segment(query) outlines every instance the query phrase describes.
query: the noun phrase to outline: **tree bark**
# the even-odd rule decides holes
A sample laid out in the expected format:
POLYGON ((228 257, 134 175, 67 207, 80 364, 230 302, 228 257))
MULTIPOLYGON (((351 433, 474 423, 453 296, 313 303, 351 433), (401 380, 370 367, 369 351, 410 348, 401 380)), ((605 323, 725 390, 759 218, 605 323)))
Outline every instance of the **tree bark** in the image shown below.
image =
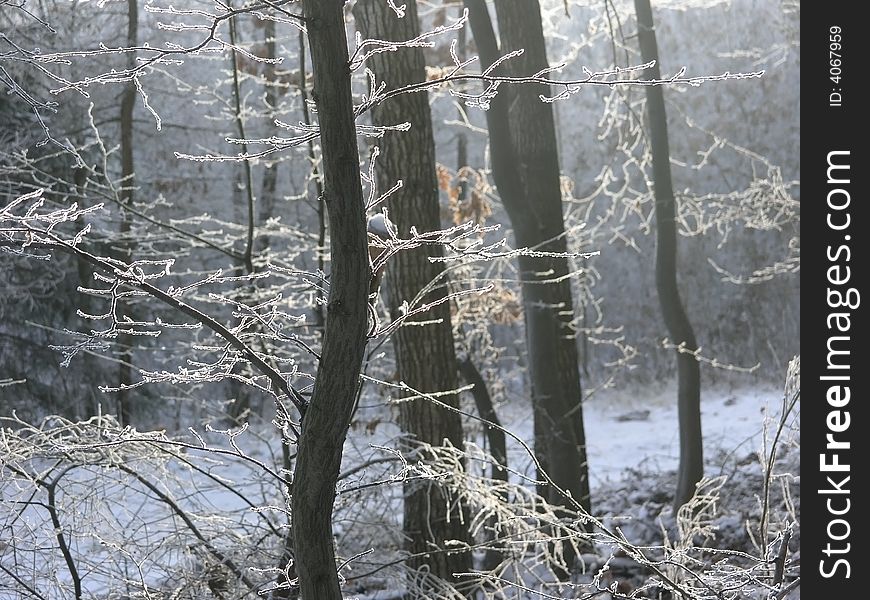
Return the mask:
MULTIPOLYGON (((645 86, 650 133, 650 141, 652 154, 656 228, 656 287, 663 318, 670 337, 677 346, 684 344, 685 350, 692 352, 697 350, 697 344, 693 330, 682 303, 677 282, 677 251, 676 204, 671 177, 667 120, 662 86, 645 86)), ((694 355, 677 350, 678 383, 678 412, 680 439, 680 456, 677 487, 674 502, 675 511, 693 497, 697 484, 703 476, 703 451, 700 406, 700 367, 694 355)), ((659 58, 650 0, 635 0, 639 41, 643 62, 656 61, 649 71, 650 78, 661 79, 659 58)))
POLYGON ((364 353, 368 312, 368 290, 371 273, 368 256, 366 226, 360 177, 343 8, 345 0, 304 0, 302 5, 311 51, 314 81, 314 97, 318 110, 323 161, 324 189, 323 194, 329 217, 331 269, 325 336, 311 402, 303 419, 293 483, 292 512, 297 564, 302 595, 307 600, 340 600, 342 596, 337 573, 333 546, 332 515, 339 467, 364 353))
MULTIPOLYGON (((578 355, 575 335, 570 326, 573 310, 567 259, 521 256, 519 260, 532 398, 535 413, 535 444, 537 457, 554 482, 588 510, 590 503, 578 355)), ((566 252, 556 136, 551 106, 541 102, 538 96, 549 92, 548 86, 527 84, 511 88, 502 88, 486 113, 494 181, 512 224, 517 245, 552 252, 566 252)), ((548 65, 538 0, 513 0, 496 3, 503 53, 522 48, 525 54, 511 61, 510 75, 531 75, 548 65)), ((484 0, 466 0, 472 30, 483 66, 491 65, 501 55, 484 0)), ((567 506, 571 504, 553 489, 543 486, 540 491, 552 504, 567 506)), ((565 555, 570 567, 574 555, 565 555)))
MULTIPOLYGON (((441 229, 440 210, 431 116, 426 92, 398 96, 372 108, 372 122, 376 125, 393 125, 406 121, 412 124, 408 132, 387 132, 379 143, 381 151, 376 170, 379 189, 389 189, 400 178, 404 186, 388 199, 389 213, 401 236, 414 227, 423 232, 441 229)), ((455 584, 453 573, 470 571, 472 565, 470 552, 446 552, 448 540, 468 541, 467 520, 461 503, 445 501, 445 482, 413 482, 406 483, 403 520, 410 566, 415 569, 426 566, 434 576, 455 584)), ((400 327, 393 336, 398 371, 402 380, 414 389, 429 393, 456 389, 458 385, 456 360, 449 305, 443 302, 417 319, 438 321, 424 326, 400 327)), ((459 414, 438 407, 422 398, 400 404, 400 424, 406 435, 407 450, 423 445, 442 446, 446 441, 460 449, 463 442, 462 424, 459 414)), ((429 257, 443 255, 441 246, 423 246, 391 257, 386 279, 389 307, 394 316, 403 301, 411 301, 431 282, 443 274, 443 263, 430 261, 429 257)), ((402 20, 383 0, 359 0, 353 11, 363 37, 402 42, 420 35, 416 3, 408 3, 402 20)), ((420 48, 404 48, 396 52, 374 55, 367 63, 378 78, 393 89, 425 80, 425 60, 420 48)), ((446 296, 446 280, 441 279, 441 284, 423 298, 423 302, 435 301, 446 296)), ((443 402, 458 408, 458 395, 440 397, 443 402)))

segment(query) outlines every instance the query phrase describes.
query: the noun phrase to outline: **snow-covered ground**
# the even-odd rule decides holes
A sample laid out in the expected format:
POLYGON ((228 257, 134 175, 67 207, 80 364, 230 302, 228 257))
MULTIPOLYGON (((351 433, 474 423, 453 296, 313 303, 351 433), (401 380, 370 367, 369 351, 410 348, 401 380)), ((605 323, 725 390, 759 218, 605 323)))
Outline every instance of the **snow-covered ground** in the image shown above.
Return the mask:
MULTIPOLYGON (((657 544, 658 518, 668 518, 679 444, 674 384, 623 391, 605 391, 587 400, 584 411, 594 513, 609 522, 618 519, 627 536, 639 543, 657 544)), ((104 459, 69 473, 62 489, 62 523, 69 530, 75 552, 81 552, 87 574, 81 583, 91 593, 98 594, 118 587, 108 563, 125 560, 120 548, 144 568, 139 581, 160 587, 176 585, 179 567, 193 580, 212 567, 213 559, 207 552, 186 549, 188 533, 165 502, 154 502, 154 495, 132 477, 108 468, 104 459)), ((267 529, 282 527, 279 487, 273 480, 264 481, 262 470, 255 464, 230 455, 204 455, 189 450, 178 455, 193 460, 203 472, 163 455, 138 465, 136 470, 192 514, 195 522, 218 549, 246 566, 253 557, 233 551, 251 535, 269 535, 267 529), (257 506, 270 505, 276 508, 252 511, 250 501, 257 506)), ((723 517, 717 522, 724 544, 746 545, 745 525, 757 509, 761 478, 758 457, 765 423, 778 421, 783 391, 772 387, 719 387, 704 391, 701 403, 707 476, 730 475, 728 490, 723 492, 723 517)), ((41 504, 25 504, 1 518, 18 553, 30 554, 48 570, 27 568, 27 578, 37 587, 71 581, 60 554, 53 547, 53 528, 41 504), (42 579, 48 571, 56 575, 42 579)), ((365 461, 388 455, 399 432, 389 414, 393 408, 375 401, 360 413, 345 445, 345 470, 365 461)), ((396 534, 401 522, 401 482, 395 480, 384 488, 379 515, 368 527, 355 518, 336 523, 338 539, 381 548, 402 546, 396 534)), ((503 425, 526 443, 532 443, 532 413, 525 399, 515 396, 497 409, 503 425)), ((279 453, 273 430, 239 434, 236 441, 245 454, 268 465, 277 465, 279 453)), ((343 486, 388 479, 399 471, 396 463, 384 463, 343 481, 343 486)), ((519 443, 509 439, 509 467, 534 478, 533 462, 519 443)), ((6 481, 0 488, 6 506, 27 502, 36 487, 6 481)), ((383 600, 400 591, 396 580, 378 591, 367 588, 352 596, 364 600, 383 600)), ((204 434, 207 442, 227 449, 226 438, 218 434, 204 434)), ((136 589, 135 583, 126 582, 125 588, 136 589)), ((484 438, 478 424, 478 443, 484 438)), ((0 584, 0 599, 6 597, 0 584)))
MULTIPOLYGON (((584 402, 584 420, 591 487, 594 495, 595 488, 620 480, 630 468, 662 473, 675 470, 679 460, 679 436, 676 401, 677 395, 675 382, 635 388, 627 391, 603 390, 584 402)), ((706 463, 712 475, 718 474, 723 452, 737 454, 742 458, 759 450, 765 419, 778 418, 783 391, 773 386, 729 386, 723 384, 702 391, 702 422, 706 463)), ((502 426, 531 446, 533 442, 533 419, 531 405, 523 397, 514 397, 496 409, 502 426)), ((517 442, 508 437, 508 457, 510 467, 532 477, 533 466, 526 450, 517 442)), ((399 432, 393 423, 384 422, 376 427, 375 444, 387 443, 399 432)), ((359 432, 352 431, 348 443, 356 448, 372 442, 371 432, 360 428, 359 432)), ((484 445, 484 436, 479 435, 477 442, 484 445)))
MULTIPOLYGON (((591 485, 594 489, 602 484, 622 478, 628 468, 642 467, 646 470, 665 472, 677 469, 679 457, 679 433, 677 423, 676 386, 672 384, 665 386, 649 387, 632 393, 606 391, 587 402, 584 408, 584 416, 591 485)), ((718 450, 738 451, 742 456, 759 449, 764 420, 768 412, 778 410, 782 396, 782 390, 771 387, 730 389, 723 386, 702 391, 702 428, 708 468, 713 469, 722 466, 715 461, 718 450)))
MULTIPOLYGON (((593 511, 609 525, 618 525, 627 538, 638 544, 656 546, 661 544, 663 526, 673 535, 675 523, 671 509, 679 451, 675 382, 618 391, 609 389, 594 395, 583 404, 593 511)), ((704 543, 720 548, 758 552, 747 529, 757 532, 763 485, 760 452, 770 450, 764 447, 763 438, 771 439, 783 407, 783 389, 774 385, 758 386, 718 384, 702 391, 702 424, 704 436, 705 477, 727 476, 712 524, 713 538, 704 543)), ((533 442, 532 412, 527 400, 516 395, 497 408, 499 419, 505 428, 529 445, 533 442)), ((798 406, 790 413, 788 430, 782 437, 780 455, 786 457, 776 470, 782 477, 782 482, 798 494, 797 418, 798 406)), ((394 424, 383 420, 371 431, 359 426, 347 443, 357 450, 374 441, 387 445, 398 432, 394 424)), ((509 469, 534 479, 534 464, 521 444, 508 437, 509 469)), ((772 491, 776 508, 771 511, 775 526, 799 516, 799 497, 789 499, 797 515, 782 508, 782 497, 778 487, 772 491)), ((395 583, 385 588, 349 596, 361 600, 388 600, 402 596, 395 583)), ((477 435, 470 437, 483 446, 485 437, 478 425, 477 435)), ((800 530, 795 528, 791 545, 796 551, 800 530)), ((799 599, 799 589, 787 597, 799 599)), ((639 576, 637 571, 626 579, 639 576)))

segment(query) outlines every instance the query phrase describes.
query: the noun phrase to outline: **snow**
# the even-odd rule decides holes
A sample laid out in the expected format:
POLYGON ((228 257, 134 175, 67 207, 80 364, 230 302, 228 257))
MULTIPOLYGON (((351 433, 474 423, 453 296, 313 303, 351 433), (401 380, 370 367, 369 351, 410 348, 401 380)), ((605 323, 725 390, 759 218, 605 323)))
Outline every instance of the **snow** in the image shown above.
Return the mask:
MULTIPOLYGON (((674 539, 676 526, 671 507, 676 469, 679 461, 679 440, 675 381, 625 390, 608 390, 595 394, 584 403, 584 417, 590 473, 593 512, 609 526, 617 525, 633 543, 654 546, 662 544, 662 527, 674 539)), ((707 542, 717 547, 754 553, 758 551, 746 528, 757 528, 762 482, 759 454, 766 434, 770 440, 772 426, 780 419, 783 390, 775 385, 739 385, 717 384, 702 391, 702 424, 704 437, 705 477, 728 476, 711 524, 714 538, 707 542)), ((533 440, 532 411, 527 399, 516 393, 496 409, 503 426, 530 446, 533 440)), ((534 465, 522 445, 508 436, 508 459, 510 468, 534 480, 534 465)), ((617 558, 609 563, 616 579, 637 585, 644 581, 638 565, 627 558, 617 558)), ((792 452, 797 431, 791 431, 779 452, 785 458, 776 473, 798 473, 798 453, 792 452)), ((383 589, 364 589, 362 593, 346 596, 358 600, 386 600, 401 597, 402 592, 394 581, 383 589)), ((779 526, 795 517, 781 507, 777 490, 773 490, 772 522, 779 526)), ((392 424, 379 424, 374 435, 388 445, 387 439, 398 432, 392 424)), ((590 564, 602 564, 612 549, 599 547, 598 563, 589 555, 590 564)), ((348 443, 358 449, 365 444, 365 436, 354 433, 348 443)), ((790 546, 798 560, 799 528, 795 528, 790 546)), ((799 478, 785 474, 795 488, 799 485, 799 478)), ((485 435, 478 430, 477 443, 483 444, 485 435)), ((788 595, 789 600, 799 598, 799 589, 788 595)), ((799 517, 798 497, 793 499, 799 517)))
MULTIPOLYGON (((674 472, 679 461, 675 384, 670 384, 596 393, 583 405, 594 513, 612 524, 616 519, 628 538, 638 543, 661 544, 659 520, 668 524, 674 472)), ((65 526, 81 528, 73 545, 93 567, 82 582, 91 595, 113 590, 113 572, 95 565, 124 559, 117 552, 124 547, 145 570, 140 581, 160 587, 173 585, 179 571, 193 578, 210 564, 207 556, 184 548, 185 533, 168 507, 127 476, 96 465, 71 472, 63 492, 65 526)), ((182 505, 216 546, 243 566, 254 557, 235 551, 248 535, 266 535, 264 518, 275 527, 282 527, 280 488, 274 481, 263 481, 263 473, 250 462, 226 454, 209 457, 188 450, 187 455, 216 478, 232 481, 255 505, 277 507, 256 512, 215 480, 174 461, 159 460, 137 464, 137 469, 182 505)), ((707 476, 732 475, 723 494, 723 511, 716 522, 721 542, 733 549, 747 544, 744 525, 756 509, 761 480, 757 453, 761 447, 765 420, 776 420, 783 393, 774 387, 718 387, 703 391, 702 408, 707 476)), ((400 547, 401 484, 386 485, 370 524, 361 522, 357 513, 345 524, 342 510, 355 510, 356 495, 339 496, 336 518, 336 534, 340 545, 375 547, 384 552, 400 547)), ((345 469, 390 453, 384 449, 395 448, 398 428, 388 413, 394 408, 368 393, 370 404, 352 428, 345 447, 345 469)), ((70 582, 60 556, 52 550, 52 528, 40 506, 32 505, 20 511, 14 535, 22 545, 33 548, 58 581, 70 582)), ((503 425, 526 443, 532 445, 532 414, 527 398, 517 393, 497 409, 503 425)), ((274 432, 264 424, 234 437, 244 453, 269 465, 278 462, 274 432)), ((386 600, 399 596, 398 581, 360 581, 359 593, 347 596, 361 600, 386 600)), ((534 479, 534 466, 522 445, 508 438, 509 467, 534 479)), ((390 477, 398 471, 396 463, 383 463, 342 482, 349 486, 390 477)), ((4 501, 25 501, 34 488, 6 486, 1 490, 4 501)), ((208 444, 227 448, 227 438, 217 433, 200 432, 208 444)), ((478 423, 477 442, 484 439, 478 423)))
MULTIPOLYGON (((676 385, 670 385, 645 397, 624 395, 609 398, 605 396, 590 403, 585 413, 591 482, 593 486, 621 477, 627 469, 644 464, 661 471, 676 470, 679 459, 679 434, 677 426, 676 385), (648 418, 644 420, 619 420, 621 416, 640 410, 650 410, 648 418)), ((759 448, 765 406, 777 406, 783 392, 772 388, 747 388, 738 390, 714 389, 702 394, 702 424, 705 449, 720 449, 732 450, 740 447, 750 452, 759 448)), ((710 462, 711 452, 707 452, 709 468, 721 466, 710 462)))
MULTIPOLYGON (((676 401, 677 395, 676 384, 672 382, 665 385, 639 387, 628 390, 604 390, 583 403, 584 421, 592 494, 603 485, 619 481, 630 468, 663 473, 677 469, 679 458, 679 437, 676 401)), ((771 385, 735 387, 720 385, 702 392, 702 429, 708 469, 715 475, 722 466, 715 461, 719 449, 729 452, 739 450, 745 455, 759 449, 766 411, 778 408, 783 392, 771 385)), ((530 444, 533 439, 532 408, 527 402, 514 400, 499 408, 499 416, 506 428, 530 444)), ((508 456, 510 465, 532 476, 531 465, 526 451, 509 440, 508 456)))

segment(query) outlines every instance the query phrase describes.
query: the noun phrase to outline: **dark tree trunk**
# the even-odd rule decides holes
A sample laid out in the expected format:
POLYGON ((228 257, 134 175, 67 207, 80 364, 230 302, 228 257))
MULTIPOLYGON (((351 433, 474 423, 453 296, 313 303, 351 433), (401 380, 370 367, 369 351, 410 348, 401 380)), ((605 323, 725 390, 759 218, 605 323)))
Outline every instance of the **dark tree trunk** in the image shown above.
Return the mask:
MULTIPOLYGON (((122 175, 123 180, 120 199, 122 204, 131 206, 133 202, 134 170, 134 161, 133 118, 137 91, 135 85, 132 81, 126 84, 122 93, 120 121, 120 143, 122 175)), ((121 388, 132 383, 132 352, 133 336, 126 333, 120 333, 117 338, 120 350, 119 365, 119 384, 121 388)), ((127 262, 133 257, 133 243, 130 237, 132 215, 122 208, 120 228, 121 237, 120 244, 121 259, 127 262)), ((126 45, 134 48, 138 43, 138 0, 128 0, 128 25, 126 45)), ((118 418, 123 425, 130 425, 130 391, 122 388, 118 393, 118 418)), ((136 64, 134 52, 127 52, 127 69, 134 68, 136 64)), ((123 308, 129 311, 129 307, 122 304, 123 308)))
MULTIPOLYGON (((243 161, 242 166, 244 177, 242 184, 245 195, 238 194, 243 199, 246 228, 245 245, 241 259, 243 271, 250 276, 254 271, 253 263, 256 219, 255 214, 255 206, 259 202, 254 195, 253 178, 253 167, 250 161, 243 161)), ((243 101, 239 69, 238 54, 233 48, 230 53, 232 67, 232 81, 234 117, 238 139, 245 140, 247 136, 243 115, 243 101)), ((228 411, 231 419, 237 422, 251 407, 251 390, 241 381, 230 379, 229 387, 235 399, 228 411)), ((239 282, 238 291, 240 299, 256 297, 256 284, 252 282, 239 282)), ((230 18, 229 23, 230 42, 234 48, 240 41, 235 20, 230 18)), ((242 154, 248 154, 247 144, 243 141, 239 146, 242 154)), ((250 375, 250 368, 243 364, 241 367, 243 375, 250 375)), ((232 0, 228 0, 228 7, 233 8, 232 0)), ((273 21, 266 22, 275 25, 273 21)))
POLYGON ((314 97, 318 110, 323 159, 324 199, 328 212, 330 228, 331 275, 325 335, 312 398, 303 420, 293 484, 292 510, 295 550, 302 595, 307 600, 341 600, 341 595, 333 548, 332 515, 341 456, 358 383, 366 340, 368 293, 371 271, 368 258, 366 226, 360 178, 343 8, 345 0, 304 0, 302 4, 311 50, 314 80, 314 97))
MULTIPOLYGON (((457 157, 456 167, 458 173, 464 168, 468 166, 468 142, 467 135, 462 128, 456 133, 456 147, 457 157)), ((457 32, 457 46, 456 50, 459 60, 463 62, 466 58, 467 38, 467 29, 464 27, 457 32)), ((460 202, 466 200, 468 193, 468 183, 460 178, 459 185, 459 193, 458 198, 460 202)), ((460 107, 458 110, 458 117, 463 119, 463 111, 460 107)))
POLYGON ((470 357, 466 357, 459 362, 459 370, 466 382, 474 386, 471 391, 479 416, 497 426, 496 428, 487 428, 485 433, 490 446, 490 453, 496 462, 491 471, 491 479, 508 482, 507 471, 503 468, 497 468, 497 464, 504 468, 507 464, 506 443, 505 432, 497 428, 501 425, 494 408, 492 400, 482 375, 470 357))
MULTIPOLYGON (((485 427, 490 453, 494 461, 490 468, 490 479, 508 484, 506 437, 498 418, 484 378, 469 355, 459 361, 459 370, 466 382, 474 386, 471 391, 479 416, 497 427, 485 427)), ((495 542, 486 552, 482 566, 483 571, 495 571, 504 558, 503 543, 495 542)), ((508 502, 507 490, 497 493, 503 502, 508 502)), ((498 535, 497 528, 487 539, 491 540, 498 535)), ((490 526, 497 527, 497 522, 491 521, 490 526)))
MULTIPOLYGON (((554 482, 588 510, 590 503, 578 355, 575 334, 570 326, 573 310, 567 259, 523 256, 519 258, 532 397, 535 413, 535 444, 537 457, 554 482)), ((494 180, 513 227, 517 245, 552 252, 566 252, 556 138, 551 106, 541 102, 538 96, 549 92, 547 86, 535 84, 500 90, 486 114, 494 180)), ((512 62, 510 75, 531 75, 547 65, 538 0, 515 0, 496 3, 503 53, 523 47, 526 53, 512 62)), ((484 0, 466 0, 473 34, 484 66, 491 64, 501 55, 484 0)), ((541 494, 557 505, 570 505, 556 490, 541 488, 541 494)), ((570 564, 574 556, 565 556, 570 564)))
MULTIPOLYGON (((264 169, 259 206, 259 223, 264 224, 275 215, 276 196, 278 169, 276 164, 266 164, 264 169)), ((272 63, 266 63, 264 67, 265 89, 265 102, 272 121, 277 117, 277 107, 279 95, 277 85, 276 66, 272 63)), ((276 32, 275 21, 267 19, 264 23, 264 30, 266 58, 273 60, 277 57, 275 40, 276 32)), ((267 234, 259 236, 261 248, 266 250, 271 243, 267 234)))
MULTIPOLYGON (((676 345, 684 344, 687 352, 698 350, 694 333, 683 306, 677 283, 677 235, 675 198, 672 185, 666 111, 662 86, 646 86, 646 94, 652 156, 657 240, 656 249, 656 286, 663 317, 670 337, 676 345)), ((677 351, 678 383, 678 403, 680 442, 680 459, 677 486, 674 503, 676 509, 686 503, 695 494, 695 487, 703 475, 703 453, 700 406, 700 369, 697 359, 690 353, 677 351)), ((661 79, 657 45, 650 0, 635 0, 639 40, 643 62, 656 61, 649 71, 650 78, 661 79)))
MULTIPOLYGON (((373 108, 372 120, 375 125, 393 125, 406 121, 412 124, 409 132, 388 132, 379 142, 381 152, 376 169, 379 189, 388 189, 400 178, 404 186, 389 198, 389 213, 400 234, 407 234, 412 226, 423 232, 440 229, 440 207, 435 162, 435 148, 427 93, 403 94, 373 108)), ((404 530, 411 555, 408 564, 415 569, 425 566, 436 576, 453 583, 453 573, 470 571, 471 552, 446 553, 445 540, 468 541, 467 521, 458 502, 445 502, 444 482, 414 482, 405 485, 404 530)), ((397 330, 393 338, 399 375, 411 388, 428 393, 457 389, 457 365, 448 303, 442 303, 417 319, 439 321, 424 327, 403 327, 397 330)), ((461 419, 457 413, 443 409, 423 399, 400 404, 400 420, 409 451, 421 443, 440 447, 447 439, 454 447, 462 448, 463 439, 461 419)), ((389 264, 386 280, 390 308, 394 315, 403 301, 411 301, 432 281, 442 276, 444 263, 428 261, 430 256, 442 256, 440 246, 425 246, 395 255, 389 264)), ((383 0, 360 0, 353 9, 358 26, 363 37, 402 42, 420 35, 416 4, 408 2, 406 15, 401 20, 383 0)), ((411 48, 373 56, 367 63, 379 80, 385 80, 389 88, 396 88, 425 80, 425 64, 422 49, 411 48)), ((442 281, 423 301, 433 301, 446 296, 446 280, 442 281)), ((458 407, 458 397, 454 395, 439 398, 445 403, 458 407)))

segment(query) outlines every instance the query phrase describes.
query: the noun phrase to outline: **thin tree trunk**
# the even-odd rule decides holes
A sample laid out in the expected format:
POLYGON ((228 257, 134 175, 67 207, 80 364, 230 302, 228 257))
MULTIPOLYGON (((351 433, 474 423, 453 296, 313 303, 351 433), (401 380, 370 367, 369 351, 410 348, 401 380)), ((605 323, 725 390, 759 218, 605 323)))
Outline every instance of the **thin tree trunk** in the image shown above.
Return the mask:
MULTIPOLYGON (((126 84, 122 93, 120 121, 120 142, 122 175, 121 204, 132 207, 134 194, 134 145, 133 118, 137 91, 135 85, 132 81, 126 84)), ((132 384, 132 352, 133 336, 126 333, 119 333, 118 342, 120 349, 119 372, 119 385, 122 389, 118 393, 118 418, 123 425, 130 424, 130 392, 123 387, 132 384)), ((133 257, 133 243, 130 237, 132 217, 127 211, 122 209, 120 228, 121 237, 120 244, 121 259, 127 262, 133 257)), ((135 47, 138 43, 138 0, 127 0, 128 24, 126 46, 135 47)), ((127 52, 127 69, 136 67, 135 52, 127 52)), ((129 304, 125 309, 130 310, 129 304)))
MULTIPOLYGON (((508 484, 506 437, 498 418, 484 378, 469 355, 459 361, 459 370, 466 382, 474 386, 471 391, 479 416, 497 427, 485 427, 485 432, 489 445, 489 451, 495 463, 490 466, 490 479, 504 484, 508 484)), ((493 547, 487 548, 482 567, 483 571, 495 572, 504 557, 504 543, 496 542, 493 547)), ((507 503, 509 499, 506 490, 498 492, 501 501, 507 503)), ((488 539, 491 540, 499 534, 497 528, 488 539)), ((497 526, 497 522, 491 519, 490 526, 497 526)))
MULTIPOLYGON (((244 179, 244 194, 246 232, 244 249, 242 257, 243 266, 247 274, 253 273, 253 261, 255 222, 255 209, 256 199, 254 194, 252 165, 250 161, 244 160, 242 164, 244 179)), ((234 47, 230 54, 232 65, 233 99, 234 117, 238 138, 243 140, 240 144, 240 152, 245 156, 248 152, 248 147, 245 141, 247 136, 242 109, 242 94, 239 73, 238 55, 234 47)), ((229 19, 229 25, 230 43, 234 46, 238 42, 238 38, 234 19, 229 19)), ((229 2, 228 6, 232 7, 232 2, 229 2)))
MULTIPOLYGON (((496 413, 484 379, 478 368, 468 356, 459 361, 459 371, 466 382, 474 386, 471 391, 479 416, 489 422, 500 427, 501 425, 496 413)), ((506 442, 505 432, 497 428, 487 428, 485 433, 490 446, 490 453, 497 463, 491 470, 490 475, 492 479, 508 482, 507 471, 503 468, 507 465, 506 442)))
MULTIPOLYGON (((532 397, 535 419, 535 446, 538 459, 555 483, 589 511, 590 503, 578 355, 575 336, 570 326, 573 310, 567 259, 520 256, 519 261, 532 397)), ((550 105, 541 102, 538 95, 549 93, 547 85, 527 85, 502 89, 486 113, 494 181, 512 224, 517 245, 552 252, 566 252, 555 128, 550 105)), ((538 0, 513 0, 496 3, 504 53, 523 47, 525 54, 512 62, 510 75, 531 75, 547 65, 538 0)), ((501 55, 484 0, 466 0, 473 34, 484 66, 491 65, 501 55)), ((570 506, 570 502, 553 489, 542 487, 540 493, 555 505, 570 506)), ((574 558, 572 550, 567 548, 565 558, 570 568, 574 558)))
MULTIPOLYGON (((456 140, 457 164, 456 162, 457 174, 464 168, 468 166, 468 137, 463 128, 457 132, 456 140)), ((467 40, 467 29, 464 27, 457 32, 457 45, 456 49, 457 55, 460 61, 466 60, 467 40)), ((461 202, 466 200, 468 192, 468 182, 460 179, 458 199, 461 202)), ((458 116, 461 120, 464 117, 462 109, 458 108, 458 116)))
POLYGON ((314 80, 314 99, 317 104, 323 157, 324 199, 328 211, 330 227, 331 276, 324 341, 311 402, 303 419, 293 483, 292 510, 295 550, 302 595, 307 600, 340 600, 342 596, 337 573, 333 545, 332 514, 341 457, 364 354, 368 313, 368 291, 371 274, 368 255, 364 204, 361 185, 343 9, 344 0, 304 0, 302 6, 310 43, 314 80))
MULTIPOLYGON (((390 214, 401 235, 415 227, 422 232, 440 229, 440 206, 435 161, 435 147, 427 93, 400 95, 372 109, 372 122, 376 125, 392 125, 406 121, 412 124, 408 132, 387 132, 379 143, 381 151, 376 170, 379 189, 388 189, 400 178, 404 186, 388 199, 390 214)), ((461 502, 447 502, 444 482, 414 482, 405 484, 404 533, 408 540, 409 566, 415 569, 425 567, 434 575, 455 585, 453 573, 470 571, 471 552, 446 552, 448 539, 468 542, 467 519, 461 502)), ((412 388, 429 393, 457 389, 457 365, 448 303, 441 303, 418 319, 437 321, 424 327, 411 326, 398 329, 393 338, 399 375, 412 388)), ((400 423, 407 436, 407 450, 423 445, 441 446, 446 441, 460 449, 464 440, 459 414, 438 407, 421 399, 400 404, 400 423)), ((412 300, 432 281, 442 276, 444 263, 429 261, 430 257, 443 255, 441 246, 425 246, 396 255, 389 264, 386 280, 390 309, 394 316, 402 302, 412 300)), ((358 28, 364 37, 392 41, 402 41, 420 36, 416 3, 408 3, 402 20, 383 0, 359 0, 353 10, 358 28)), ((392 89, 423 81, 425 77, 425 61, 421 48, 407 48, 394 53, 374 55, 367 64, 392 89)), ((422 300, 427 303, 446 296, 446 280, 422 300)), ((458 395, 450 395, 439 399, 458 408, 458 395)))
MULTIPOLYGON (((656 227, 656 286, 663 317, 670 337, 677 346, 684 344, 685 351, 697 351, 697 343, 690 323, 683 306, 677 283, 677 251, 676 204, 671 177, 667 120, 662 86, 645 86, 653 167, 656 227)), ((678 383, 678 405, 680 440, 680 457, 677 486, 674 502, 675 510, 692 498, 697 484, 703 476, 703 451, 700 406, 700 366, 692 354, 677 350, 678 383)), ((634 0, 638 24, 638 35, 643 62, 656 61, 649 71, 650 78, 661 79, 657 45, 650 0, 634 0)))
MULTIPOLYGON (((257 203, 253 187, 253 169, 250 161, 243 161, 242 166, 244 177, 243 183, 244 189, 244 207, 246 230, 245 244, 241 259, 245 274, 250 275, 254 272, 253 261, 255 234, 255 207, 257 203)), ((230 18, 229 23, 230 42, 233 47, 230 53, 234 115, 237 137, 241 140, 248 139, 243 115, 241 82, 239 72, 238 54, 234 48, 239 41, 235 20, 230 18)), ((246 384, 232 378, 229 383, 229 388, 234 397, 234 401, 229 407, 228 412, 231 419, 237 422, 251 407, 251 394, 246 384)), ((251 282, 240 282, 237 288, 242 298, 246 294, 253 298, 256 294, 256 285, 251 282)), ((239 149, 243 155, 248 153, 247 143, 242 142, 239 149)), ((243 375, 250 375, 250 368, 242 363, 243 375)), ((227 5, 233 7, 232 0, 227 5)))
MULTIPOLYGON (((265 225, 275 212, 278 168, 276 164, 267 164, 264 168, 259 205, 259 222, 265 225)), ((264 65, 265 91, 265 101, 270 117, 270 126, 277 115, 278 93, 276 71, 275 64, 269 62, 264 65)), ((275 21, 267 19, 264 23, 264 30, 266 58, 270 60, 275 60, 277 56, 275 39, 276 35, 275 21)), ((268 235, 259 235, 260 248, 265 250, 271 244, 268 235)))

